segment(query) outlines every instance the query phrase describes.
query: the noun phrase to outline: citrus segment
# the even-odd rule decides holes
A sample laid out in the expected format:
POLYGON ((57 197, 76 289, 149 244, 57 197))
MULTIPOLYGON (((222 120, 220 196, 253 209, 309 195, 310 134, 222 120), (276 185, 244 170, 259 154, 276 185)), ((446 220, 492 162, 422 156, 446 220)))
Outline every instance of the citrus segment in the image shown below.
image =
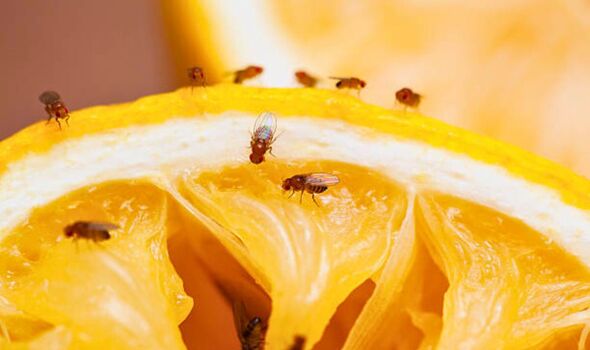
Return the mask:
POLYGON ((0 323, 1 335, 0 340, 7 342, 27 342, 52 329, 52 325, 48 323, 24 313, 17 308, 5 298, 0 298, 0 323))
MULTIPOLYGON (((396 326, 400 324, 400 320, 403 316, 398 305, 403 287, 412 264, 416 258, 416 250, 414 220, 414 194, 409 194, 402 224, 398 226, 394 242, 390 247, 387 258, 381 269, 372 276, 376 283, 376 287, 371 297, 360 314, 347 339, 345 349, 352 349, 371 348, 377 346, 387 346, 390 342, 386 339, 391 337, 396 326)), ((412 342, 412 334, 406 331, 403 339, 408 343, 412 342)), ((400 348, 400 343, 395 345, 400 348)))
POLYGON ((344 345, 347 338, 359 315, 374 291, 375 285, 372 279, 368 279, 353 291, 349 295, 338 307, 335 313, 334 313, 319 342, 315 344, 313 348, 318 350, 341 349, 344 345))
POLYGON ((445 297, 443 326, 438 345, 439 349, 471 348, 486 349, 540 347, 556 333, 579 326, 584 319, 590 320, 590 313, 586 311, 590 304, 590 273, 588 268, 566 254, 555 243, 543 238, 521 222, 470 202, 445 195, 425 194, 419 197, 418 204, 424 228, 421 232, 430 250, 449 280, 450 285, 445 297))
MULTIPOLYGON (((227 301, 227 295, 220 291, 219 286, 222 282, 222 278, 216 279, 208 266, 203 264, 203 259, 210 259, 212 264, 220 263, 219 258, 215 259, 215 255, 209 248, 207 253, 213 253, 199 256, 185 236, 179 234, 173 236, 169 241, 168 245, 171 253, 171 259, 177 272, 182 278, 185 291, 194 298, 194 305, 193 309, 186 319, 181 323, 180 328, 184 343, 188 349, 239 349, 239 343, 238 338, 234 336, 233 325, 232 305, 227 301), (220 329, 224 329, 223 333, 220 329)), ((199 228, 193 225, 187 225, 182 228, 193 235, 199 228)), ((243 300, 251 307, 252 303, 249 298, 235 297, 236 300, 243 300)), ((204 243, 197 245, 202 249, 211 246, 204 243)))
POLYGON ((63 325, 72 335, 72 348, 138 348, 183 348, 177 326, 186 316, 192 307, 192 300, 182 291, 182 283, 168 260, 166 244, 166 195, 155 187, 144 184, 109 184, 80 190, 34 211, 29 219, 3 241, 0 256, 2 294, 17 308, 54 326, 63 325), (112 232, 112 239, 98 243, 84 240, 74 242, 63 235, 63 227, 76 220, 106 221, 119 224, 121 228, 112 232))
POLYGON ((188 180, 187 187, 191 189, 187 196, 193 205, 201 212, 238 236, 243 243, 245 255, 236 255, 254 278, 265 288, 273 303, 267 342, 277 348, 287 348, 295 335, 303 335, 312 344, 318 340, 336 308, 351 292, 379 269, 393 240, 393 231, 403 218, 406 197, 401 187, 366 169, 343 163, 323 161, 307 163, 284 163, 277 160, 257 166, 249 164, 225 168, 214 172, 203 172, 188 180), (319 205, 315 204, 309 194, 302 196, 297 192, 291 199, 280 188, 281 180, 296 174, 328 171, 340 178, 341 183, 316 197, 319 205))

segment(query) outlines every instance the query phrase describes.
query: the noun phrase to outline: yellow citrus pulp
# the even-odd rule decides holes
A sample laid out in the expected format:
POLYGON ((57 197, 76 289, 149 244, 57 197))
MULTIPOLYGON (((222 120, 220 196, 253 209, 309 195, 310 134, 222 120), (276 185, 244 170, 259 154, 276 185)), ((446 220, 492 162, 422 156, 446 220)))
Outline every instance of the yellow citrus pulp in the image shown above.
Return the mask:
POLYGON ((440 123, 417 114, 391 111, 362 103, 357 98, 333 91, 308 89, 266 89, 220 85, 147 97, 128 104, 90 108, 72 113, 71 126, 60 132, 56 125, 35 124, 0 143, 0 238, 0 342, 10 348, 166 349, 183 348, 215 349, 239 347, 231 311, 233 302, 243 302, 249 317, 259 316, 267 323, 266 348, 287 349, 298 335, 306 338, 305 349, 468 349, 583 348, 582 329, 590 320, 590 215, 590 182, 565 169, 520 150, 440 123), (280 134, 265 162, 257 166, 248 162, 249 133, 259 112, 276 112, 280 134), (337 175, 341 183, 316 196, 318 207, 307 194, 290 198, 279 187, 283 178, 310 172, 325 172, 337 175), (76 220, 106 221, 120 225, 109 240, 99 243, 68 240, 62 228, 76 220))

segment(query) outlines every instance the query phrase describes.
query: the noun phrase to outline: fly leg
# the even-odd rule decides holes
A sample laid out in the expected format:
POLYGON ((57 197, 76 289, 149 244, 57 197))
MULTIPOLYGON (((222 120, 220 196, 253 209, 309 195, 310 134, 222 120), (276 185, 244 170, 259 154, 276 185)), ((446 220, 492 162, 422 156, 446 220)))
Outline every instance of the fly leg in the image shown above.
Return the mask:
POLYGON ((313 192, 312 194, 312 199, 315 204, 319 207, 320 207, 319 203, 317 202, 315 198, 315 194, 313 192))
POLYGON ((294 188, 288 198, 290 198, 294 195, 295 191, 294 188))
POLYGON ((302 203, 302 199, 304 192, 304 190, 301 190, 300 201, 300 205, 302 203))
POLYGON ((69 122, 70 116, 71 115, 67 114, 64 120, 65 120, 66 123, 69 128, 69 122))

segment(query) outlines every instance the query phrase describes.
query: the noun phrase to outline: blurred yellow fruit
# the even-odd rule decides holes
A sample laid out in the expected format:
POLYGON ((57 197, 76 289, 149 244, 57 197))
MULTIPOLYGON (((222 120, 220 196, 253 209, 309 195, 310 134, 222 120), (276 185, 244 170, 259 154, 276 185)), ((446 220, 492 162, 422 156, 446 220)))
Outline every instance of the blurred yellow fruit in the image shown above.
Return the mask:
POLYGON ((0 272, 0 342, 9 347, 92 349, 183 348, 234 348, 238 346, 230 311, 232 302, 244 302, 248 313, 269 323, 265 346, 270 349, 286 349, 298 335, 305 338, 305 349, 356 349, 563 348, 577 344, 582 326, 590 321, 590 252, 589 182, 565 169, 520 150, 412 113, 396 112, 362 103, 354 97, 321 89, 264 89, 222 85, 146 97, 129 104, 90 108, 72 113, 71 126, 60 132, 56 125, 36 124, 0 143, 0 216, 0 272), (258 113, 271 110, 279 116, 280 136, 272 148, 276 156, 257 166, 248 162, 249 132, 258 113), (282 193, 280 183, 285 177, 312 172, 327 172, 339 176, 340 184, 317 196, 317 207, 307 193, 301 202, 282 193), (72 242, 61 233, 64 226, 76 220, 107 221, 121 226, 103 243, 72 242), (183 281, 195 299, 195 306, 183 289, 183 281))

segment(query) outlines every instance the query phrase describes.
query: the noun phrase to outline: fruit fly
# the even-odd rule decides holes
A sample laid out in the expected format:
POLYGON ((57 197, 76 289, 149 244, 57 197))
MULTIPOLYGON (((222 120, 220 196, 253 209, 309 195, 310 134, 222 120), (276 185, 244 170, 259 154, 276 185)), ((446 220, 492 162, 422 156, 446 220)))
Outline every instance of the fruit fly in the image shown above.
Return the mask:
POLYGON ((262 67, 258 66, 247 66, 246 68, 239 70, 235 71, 234 74, 234 78, 233 82, 237 84, 241 84, 243 81, 254 78, 262 73, 264 69, 262 67))
POLYGON ((255 164, 259 164, 265 159, 264 156, 267 151, 272 155, 272 145, 276 139, 275 135, 277 124, 276 116, 273 113, 265 112, 258 116, 255 122, 251 136, 250 149, 251 147, 251 153, 249 157, 250 161, 255 164))
POLYGON ((360 96, 360 90, 364 88, 366 86, 366 82, 358 78, 354 77, 330 77, 330 79, 334 79, 338 81, 335 86, 339 89, 353 89, 357 90, 357 91, 360 96))
POLYGON ((287 191, 291 190, 292 192, 289 198, 297 191, 301 191, 300 202, 302 202, 302 198, 305 191, 312 194, 312 198, 315 204, 319 206, 319 205, 315 199, 315 194, 323 193, 331 186, 338 184, 340 181, 338 177, 334 175, 325 173, 310 173, 308 174, 302 174, 293 176, 284 180, 283 181, 282 186, 283 190, 287 191))
POLYGON ((187 69, 187 74, 191 83, 191 91, 194 86, 198 86, 205 87, 206 85, 206 81, 203 69, 199 67, 195 66, 187 69))
POLYGON ((260 317, 256 316, 249 319, 246 313, 243 303, 234 303, 234 320, 236 329, 241 345, 241 350, 262 350, 264 347, 266 327, 267 327, 264 322, 260 317))
POLYGON ((96 242, 100 242, 111 238, 110 230, 118 229, 120 227, 112 223, 102 222, 77 221, 69 225, 64 228, 64 232, 65 236, 69 238, 73 237, 74 241, 77 241, 79 239, 87 239, 96 242))
POLYGON ((54 91, 44 91, 39 97, 40 102, 45 105, 45 110, 49 117, 46 123, 49 123, 53 117, 58 124, 61 131, 61 124, 59 119, 64 119, 67 125, 70 117, 69 112, 63 101, 58 93, 54 91))
POLYGON ((302 336, 298 335, 297 334, 294 338, 293 344, 289 347, 289 350, 303 350, 306 340, 306 338, 302 336))
POLYGON ((396 92, 395 96, 397 101, 405 107, 410 107, 415 108, 419 106, 422 96, 409 88, 404 87, 396 92))
POLYGON ((298 82, 305 87, 310 87, 310 88, 314 87, 317 83, 318 79, 310 75, 304 71, 298 71, 294 74, 298 82))

